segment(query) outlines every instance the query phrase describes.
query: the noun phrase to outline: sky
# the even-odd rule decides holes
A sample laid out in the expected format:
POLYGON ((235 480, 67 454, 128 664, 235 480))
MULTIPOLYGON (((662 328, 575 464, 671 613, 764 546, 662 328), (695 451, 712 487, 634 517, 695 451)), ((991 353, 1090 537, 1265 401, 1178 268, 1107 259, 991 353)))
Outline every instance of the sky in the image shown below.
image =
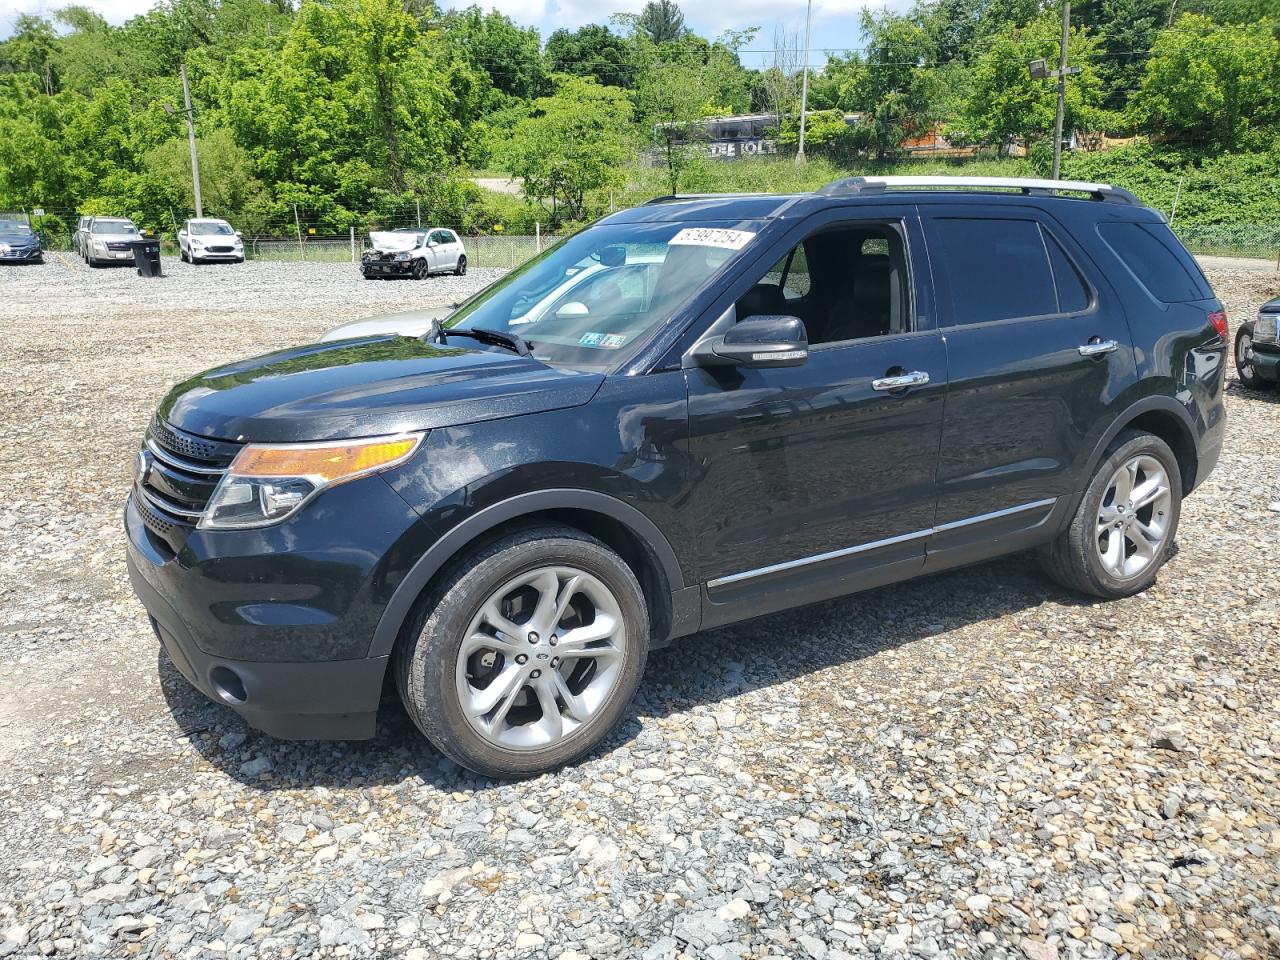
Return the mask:
MULTIPOLYGON (((807 0, 682 0, 687 25, 704 36, 714 37, 725 30, 757 26, 761 29, 742 57, 744 64, 755 67, 771 61, 776 28, 803 38, 807 0)), ((603 5, 596 0, 475 0, 487 9, 494 7, 522 25, 536 26, 544 39, 561 26, 572 29, 589 22, 605 22, 609 12, 639 12, 645 0, 613 0, 603 5)), ((826 61, 824 50, 841 51, 861 44, 858 14, 864 6, 884 7, 884 0, 814 0, 809 62, 816 66, 826 61)), ((115 25, 152 7, 155 0, 0 0, 0 37, 8 36, 19 13, 49 14, 72 1, 94 9, 115 25)), ((901 0, 888 3, 894 7, 905 5, 901 0)), ((441 6, 462 6, 466 3, 445 3, 441 6)))

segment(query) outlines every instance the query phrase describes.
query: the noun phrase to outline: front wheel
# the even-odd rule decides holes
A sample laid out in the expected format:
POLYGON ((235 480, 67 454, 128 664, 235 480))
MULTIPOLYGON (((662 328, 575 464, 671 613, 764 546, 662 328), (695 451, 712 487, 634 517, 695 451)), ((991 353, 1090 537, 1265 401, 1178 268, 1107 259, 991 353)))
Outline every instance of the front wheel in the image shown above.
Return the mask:
POLYGON ((1249 389, 1261 390, 1272 386, 1269 382, 1258 376, 1254 365, 1253 342, 1253 334, 1254 328, 1252 323, 1245 323, 1240 326, 1235 339, 1235 361, 1237 372, 1241 385, 1249 389))
POLYGON ((183 262, 188 262, 189 258, 188 254, 186 250, 180 248, 180 260, 183 262))
POLYGON ((414 723, 435 746, 458 763, 482 775, 505 778, 533 776, 570 763, 598 745, 620 721, 638 686, 648 653, 649 623, 643 595, 634 574, 618 555, 596 539, 566 526, 542 526, 515 532, 469 555, 423 602, 415 627, 396 650, 396 677, 401 699, 414 723))
POLYGON ((416 260, 413 264, 411 270, 412 277, 416 280, 421 280, 426 278, 429 272, 427 264, 425 260, 416 260))
POLYGON ((1133 595, 1149 588, 1169 555, 1175 541, 1182 497, 1181 476, 1176 458, 1167 444, 1156 435, 1136 430, 1123 430, 1108 448, 1080 502, 1068 528, 1040 552, 1045 572, 1062 585, 1092 595, 1110 599, 1133 595))
POLYGON ((467 269, 467 259, 465 255, 459 257, 454 273, 458 276, 465 276, 467 269))

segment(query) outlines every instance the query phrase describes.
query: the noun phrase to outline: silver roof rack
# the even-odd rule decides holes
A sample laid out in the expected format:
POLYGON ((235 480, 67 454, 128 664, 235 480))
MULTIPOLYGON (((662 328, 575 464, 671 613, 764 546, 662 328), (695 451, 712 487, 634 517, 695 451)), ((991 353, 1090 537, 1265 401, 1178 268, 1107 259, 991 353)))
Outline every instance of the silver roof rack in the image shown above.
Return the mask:
POLYGON ((1018 191, 1026 195, 1052 196, 1063 192, 1088 194, 1092 199, 1125 204, 1142 205, 1137 197, 1125 189, 1107 184, 1079 181, 997 177, 903 176, 871 176, 846 178, 834 181, 816 191, 817 195, 829 197, 882 194, 891 189, 912 189, 935 188, 954 190, 997 189, 1018 191))

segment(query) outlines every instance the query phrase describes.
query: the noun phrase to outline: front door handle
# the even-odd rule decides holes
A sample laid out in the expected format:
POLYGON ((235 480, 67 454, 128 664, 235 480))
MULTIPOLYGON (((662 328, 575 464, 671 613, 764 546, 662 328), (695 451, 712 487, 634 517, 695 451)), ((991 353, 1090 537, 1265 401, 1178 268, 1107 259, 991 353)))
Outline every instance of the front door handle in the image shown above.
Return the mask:
POLYGON ((891 391, 928 384, 930 380, 929 373, 922 371, 914 371, 900 375, 889 376, 872 380, 872 388, 877 391, 891 391))
POLYGON ((1081 356, 1089 357, 1102 355, 1116 351, 1118 347, 1118 342, 1114 340, 1100 340, 1094 336, 1089 342, 1078 347, 1078 351, 1081 356))

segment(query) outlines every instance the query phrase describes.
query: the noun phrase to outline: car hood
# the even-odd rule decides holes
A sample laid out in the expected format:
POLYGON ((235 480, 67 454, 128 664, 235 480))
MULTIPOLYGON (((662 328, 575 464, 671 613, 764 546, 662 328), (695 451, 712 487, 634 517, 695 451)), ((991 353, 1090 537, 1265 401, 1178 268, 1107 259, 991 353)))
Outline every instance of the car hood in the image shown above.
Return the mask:
POLYGON ((516 416, 581 405, 590 399, 603 381, 603 375, 554 368, 531 358, 485 350, 429 344, 414 338, 379 336, 294 348, 216 368, 174 386, 157 411, 161 418, 190 433, 221 439, 263 442, 302 442, 391 434, 516 416))
POLYGON ((1264 303, 1261 307, 1259 312, 1264 313, 1275 313, 1280 314, 1280 298, 1277 298, 1264 303))
POLYGON ((131 242, 146 239, 142 236, 137 234, 129 234, 121 233, 117 234, 99 233, 94 233, 90 235, 90 241, 115 242, 131 242))
POLYGON ((433 319, 443 321, 455 311, 458 303, 374 316, 348 322, 325 332, 319 342, 329 342, 346 339, 381 334, 394 334, 405 337, 419 337, 426 333, 433 319))
POLYGON ((0 242, 12 246, 20 247, 36 244, 37 238, 34 234, 0 231, 0 242))
POLYGON ((370 237, 371 246, 376 250, 382 252, 403 252, 415 249, 418 245, 418 235, 392 232, 371 232, 370 237))

